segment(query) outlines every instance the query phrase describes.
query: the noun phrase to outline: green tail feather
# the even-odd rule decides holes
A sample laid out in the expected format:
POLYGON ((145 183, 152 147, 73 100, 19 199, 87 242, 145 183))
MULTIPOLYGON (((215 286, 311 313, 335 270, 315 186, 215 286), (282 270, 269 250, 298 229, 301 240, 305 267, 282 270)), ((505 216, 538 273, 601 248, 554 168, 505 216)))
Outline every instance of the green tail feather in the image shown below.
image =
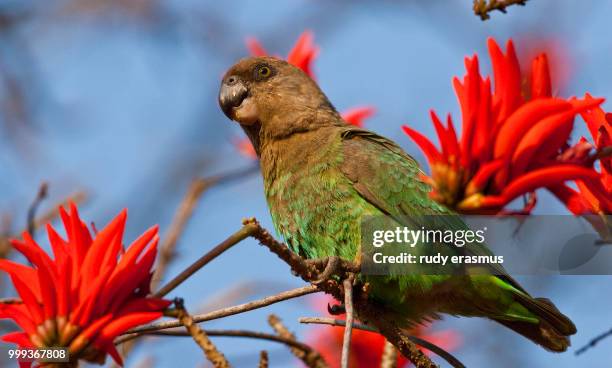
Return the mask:
POLYGON ((551 351, 560 352, 566 351, 570 344, 570 340, 568 336, 575 334, 577 330, 575 326, 571 320, 560 312, 550 300, 543 298, 532 298, 527 295, 517 294, 520 303, 536 316, 538 317, 540 323, 536 324, 527 322, 496 319, 494 320, 531 340, 536 343, 551 351))

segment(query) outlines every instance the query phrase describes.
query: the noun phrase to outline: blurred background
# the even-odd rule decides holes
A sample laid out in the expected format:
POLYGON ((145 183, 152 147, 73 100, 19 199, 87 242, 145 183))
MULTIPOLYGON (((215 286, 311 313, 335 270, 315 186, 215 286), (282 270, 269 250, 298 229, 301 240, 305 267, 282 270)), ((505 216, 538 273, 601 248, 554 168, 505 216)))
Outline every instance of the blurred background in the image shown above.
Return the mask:
MULTIPOLYGON (((424 157, 399 128, 406 123, 433 137, 428 110, 434 107, 441 115, 450 111, 458 122, 460 115, 450 78, 464 75, 463 57, 478 52, 484 74, 491 73, 485 39, 492 36, 502 44, 512 37, 523 61, 542 48, 550 53, 555 91, 562 96, 589 94, 612 97, 612 39, 609 25, 612 3, 532 0, 524 7, 510 7, 506 15, 497 12, 485 23, 473 14, 470 0, 427 1, 269 0, 265 1, 143 0, 5 0, 0 3, 0 230, 11 234, 25 226, 27 210, 43 181, 49 182, 49 197, 40 208, 47 209, 74 191, 85 190, 88 199, 80 206, 83 217, 102 226, 123 208, 129 208, 127 242, 156 222, 164 233, 192 179, 248 169, 255 161, 241 154, 234 143, 244 137, 238 126, 227 119, 217 106, 218 85, 223 72, 239 58, 249 55, 244 39, 255 36, 272 54, 286 55, 302 31, 311 29, 321 50, 313 68, 319 84, 339 110, 362 105, 375 106, 376 113, 365 126, 396 141, 425 166, 424 157)), ((303 284, 290 274, 287 266, 253 240, 246 240, 213 262, 170 295, 185 297, 189 311, 196 311, 243 302, 303 284)), ((611 338, 581 356, 549 353, 508 330, 485 320, 449 318, 432 326, 431 331, 452 331, 462 343, 452 351, 467 367, 602 367, 610 363, 611 338)), ((177 256, 165 274, 170 277, 240 227, 242 218, 256 216, 266 228, 272 229, 259 174, 252 170, 206 190, 177 246, 177 256)), ((523 277, 519 279, 533 295, 549 297, 576 322, 579 332, 573 339, 574 350, 612 326, 610 276, 568 276, 564 277, 523 277)), ((208 328, 244 328, 269 332, 266 315, 277 313, 301 341, 309 341, 322 330, 297 324, 297 317, 323 314, 326 302, 318 295, 277 304, 265 309, 204 324, 208 328)), ((197 345, 183 338, 147 338, 129 355, 125 366, 186 367, 207 365, 197 345)), ((262 348, 269 351, 271 367, 300 366, 284 346, 249 339, 215 338, 219 348, 236 367, 255 367, 262 348)), ((539 198, 538 213, 565 213, 562 205, 544 191, 539 198)), ((3 295, 11 295, 5 279, 0 288, 3 295)), ((584 127, 578 123, 576 134, 584 134, 584 127)), ((608 101, 602 106, 609 111, 612 107, 608 101)), ((37 237, 44 245, 45 235, 37 237)))

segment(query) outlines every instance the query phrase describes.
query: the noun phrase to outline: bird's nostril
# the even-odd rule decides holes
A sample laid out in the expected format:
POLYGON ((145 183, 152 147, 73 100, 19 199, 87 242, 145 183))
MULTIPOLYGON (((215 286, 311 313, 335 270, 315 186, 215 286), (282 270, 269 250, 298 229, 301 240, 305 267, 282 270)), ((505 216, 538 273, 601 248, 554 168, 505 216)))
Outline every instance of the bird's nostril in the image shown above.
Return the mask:
POLYGON ((237 82, 237 78, 235 76, 231 76, 227 79, 226 83, 229 85, 232 85, 236 83, 237 82))

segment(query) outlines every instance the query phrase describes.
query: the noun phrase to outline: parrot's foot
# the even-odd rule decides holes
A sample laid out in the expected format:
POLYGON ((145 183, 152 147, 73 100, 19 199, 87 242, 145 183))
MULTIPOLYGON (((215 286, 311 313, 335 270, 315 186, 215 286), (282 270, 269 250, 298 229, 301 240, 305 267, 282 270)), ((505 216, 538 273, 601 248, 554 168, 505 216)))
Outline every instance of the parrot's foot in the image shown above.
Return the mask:
POLYGON ((331 256, 329 257, 311 260, 307 260, 307 263, 309 263, 317 269, 324 267, 323 271, 317 275, 317 279, 310 281, 315 285, 319 285, 330 279, 334 275, 341 271, 340 266, 340 258, 336 256, 331 256))
POLYGON ((332 256, 323 258, 306 260, 306 263, 317 271, 313 279, 308 281, 315 285, 319 285, 329 280, 334 276, 338 276, 340 280, 348 275, 358 273, 360 272, 360 263, 348 261, 337 256, 332 256))
POLYGON ((327 309, 329 314, 332 315, 340 315, 346 313, 346 309, 344 305, 342 304, 329 304, 328 302, 327 309))

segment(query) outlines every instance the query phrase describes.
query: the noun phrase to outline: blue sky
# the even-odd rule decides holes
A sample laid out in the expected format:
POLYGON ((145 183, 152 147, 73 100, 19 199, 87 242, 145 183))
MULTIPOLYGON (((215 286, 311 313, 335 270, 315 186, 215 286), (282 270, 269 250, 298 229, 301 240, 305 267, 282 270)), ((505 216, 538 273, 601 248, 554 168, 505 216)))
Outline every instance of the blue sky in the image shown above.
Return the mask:
MULTIPOLYGON (((51 198, 46 205, 77 189, 85 188, 92 196, 82 210, 84 217, 102 225, 123 208, 129 207, 128 241, 155 222, 165 231, 179 201, 192 177, 212 175, 248 166, 251 162, 237 153, 231 142, 243 133, 219 111, 216 99, 220 76, 237 59, 246 55, 245 36, 258 36, 270 52, 286 54, 303 29, 312 29, 321 51, 314 68, 321 87, 340 110, 363 104, 376 106, 377 114, 367 122, 367 127, 394 140, 424 164, 423 156, 400 130, 401 124, 410 124, 432 137, 428 112, 432 107, 442 114, 449 112, 459 121, 459 109, 451 85, 451 77, 464 74, 463 57, 478 52, 482 71, 490 71, 485 39, 493 36, 501 43, 513 37, 519 50, 529 39, 551 39, 561 44, 572 65, 567 82, 559 92, 563 96, 580 95, 586 92, 605 97, 612 95, 612 41, 609 24, 611 2, 529 1, 526 7, 511 7, 506 15, 497 12, 485 23, 471 13, 471 0, 456 0, 423 2, 375 1, 271 0, 267 2, 174 0, 154 9, 152 20, 106 9, 86 14, 61 10, 61 0, 38 6, 33 2, 7 2, 0 10, 17 11, 33 9, 33 14, 10 34, 0 37, 0 64, 26 82, 32 122, 12 136, 0 123, 0 208, 13 214, 18 224, 42 180, 50 182, 51 198)), ((435 327, 457 329, 464 337, 464 346, 455 353, 469 367, 547 367, 604 366, 609 360, 610 339, 583 356, 550 353, 486 320, 449 318, 435 327)), ((179 256, 168 272, 175 275, 191 261, 239 228, 241 218, 255 216, 267 227, 272 229, 259 175, 252 175, 244 180, 213 188, 205 194, 179 244, 179 256)), ((220 292, 247 281, 259 285, 235 303, 303 284, 291 276, 285 264, 248 239, 202 270, 172 294, 185 297, 191 310, 218 296, 220 292)), ((525 277, 520 279, 533 295, 549 297, 576 322, 579 332, 573 339, 575 348, 612 326, 610 276, 568 276, 564 277, 525 277)), ((282 303, 263 310, 210 323, 204 327, 267 330, 266 315, 275 312, 302 338, 310 328, 296 324, 297 317, 317 313, 305 300, 282 303)), ((143 343, 128 361, 127 367, 150 354, 158 366, 201 366, 204 362, 197 346, 181 339, 166 338, 143 343)), ((272 367, 297 366, 285 349, 277 345, 242 339, 217 339, 219 347, 239 367, 254 367, 260 349, 269 349, 272 367)), ((564 208, 542 192, 540 213, 560 213, 564 208)))

